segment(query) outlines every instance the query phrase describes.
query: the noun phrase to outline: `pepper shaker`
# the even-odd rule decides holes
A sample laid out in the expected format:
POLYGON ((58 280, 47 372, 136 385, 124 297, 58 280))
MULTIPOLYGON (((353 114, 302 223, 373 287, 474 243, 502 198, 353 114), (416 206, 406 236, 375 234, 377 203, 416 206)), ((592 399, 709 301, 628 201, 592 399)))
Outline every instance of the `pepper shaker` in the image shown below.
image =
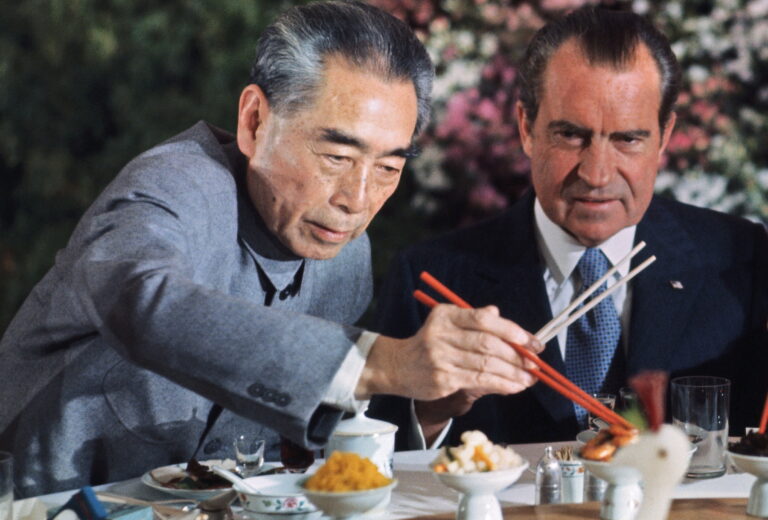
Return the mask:
POLYGON ((554 454, 552 446, 546 446, 544 454, 537 464, 536 471, 536 491, 535 504, 554 504, 561 503, 562 475, 560 465, 554 454))

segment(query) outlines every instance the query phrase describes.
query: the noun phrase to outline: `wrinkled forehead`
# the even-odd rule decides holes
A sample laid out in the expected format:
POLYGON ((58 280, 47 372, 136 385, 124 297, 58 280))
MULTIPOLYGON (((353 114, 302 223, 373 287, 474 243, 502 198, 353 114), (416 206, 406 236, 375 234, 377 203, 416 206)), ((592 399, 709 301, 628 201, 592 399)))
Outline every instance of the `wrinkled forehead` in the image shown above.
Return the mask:
POLYGON ((567 72, 575 73, 578 69, 579 73, 585 68, 600 69, 612 71, 616 73, 624 73, 630 71, 635 71, 644 75, 649 82, 661 83, 661 72, 656 61, 648 47, 640 41, 624 54, 618 55, 611 55, 590 53, 581 40, 575 37, 567 40, 552 54, 545 70, 545 80, 554 76, 559 76, 567 72))
POLYGON ((580 103, 586 95, 592 95, 594 90, 605 90, 609 93, 613 93, 612 88, 623 90, 615 94, 629 94, 632 90, 636 96, 650 97, 656 100, 656 105, 660 107, 662 94, 661 87, 661 74, 649 49, 640 42, 626 58, 620 61, 592 60, 586 55, 582 46, 577 39, 573 38, 565 42, 552 56, 544 73, 540 100, 553 102, 552 96, 574 95, 566 99, 559 99, 564 103, 580 103))

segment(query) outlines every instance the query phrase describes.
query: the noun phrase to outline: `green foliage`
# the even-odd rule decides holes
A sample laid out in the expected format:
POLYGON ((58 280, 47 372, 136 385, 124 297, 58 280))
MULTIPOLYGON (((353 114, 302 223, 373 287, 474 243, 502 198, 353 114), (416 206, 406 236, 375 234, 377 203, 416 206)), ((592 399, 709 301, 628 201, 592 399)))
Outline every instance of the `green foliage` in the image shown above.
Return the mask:
POLYGON ((83 211, 126 162, 145 149, 173 135, 202 118, 231 131, 235 126, 237 102, 240 90, 246 83, 258 33, 286 6, 297 2, 222 0, 214 2, 199 0, 152 2, 144 0, 29 0, 4 3, 0 17, 0 232, 0 332, 5 327, 27 293, 52 264, 56 250, 63 246, 83 211))

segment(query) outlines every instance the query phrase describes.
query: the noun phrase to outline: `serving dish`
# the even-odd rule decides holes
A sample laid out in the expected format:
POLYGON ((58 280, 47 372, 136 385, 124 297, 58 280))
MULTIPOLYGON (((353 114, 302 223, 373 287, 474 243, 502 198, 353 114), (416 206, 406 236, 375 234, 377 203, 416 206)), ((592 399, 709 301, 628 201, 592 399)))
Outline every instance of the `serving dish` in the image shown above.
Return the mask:
POLYGON ((366 490, 342 492, 303 490, 309 500, 326 515, 336 519, 346 519, 365 514, 373 510, 378 510, 381 503, 388 498, 398 481, 394 479, 390 484, 366 490))

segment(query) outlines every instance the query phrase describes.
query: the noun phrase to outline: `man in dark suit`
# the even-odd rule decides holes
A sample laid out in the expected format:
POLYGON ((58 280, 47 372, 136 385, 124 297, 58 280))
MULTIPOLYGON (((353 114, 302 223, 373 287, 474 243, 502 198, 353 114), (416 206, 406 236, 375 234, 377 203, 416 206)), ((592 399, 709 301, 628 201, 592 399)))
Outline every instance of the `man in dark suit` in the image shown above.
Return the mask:
MULTIPOLYGON (((540 357, 590 392, 616 392, 629 376, 645 369, 662 369, 674 376, 693 374, 724 376, 732 380, 731 425, 734 434, 755 423, 768 385, 766 328, 768 241, 762 225, 653 196, 653 187, 660 161, 676 119, 672 109, 679 87, 679 69, 666 38, 636 14, 583 8, 541 29, 531 42, 519 71, 521 92, 516 111, 524 150, 531 159, 532 191, 500 217, 414 247, 398 256, 380 299, 380 331, 393 336, 409 336, 430 312, 411 298, 421 271, 427 270, 474 306, 497 305, 502 315, 535 332, 570 303, 586 285, 595 261, 605 267, 615 264, 641 240, 649 245, 634 265, 653 253, 659 260, 589 314, 551 340, 540 357), (599 341, 589 345, 587 328, 599 329, 599 341)), ((466 429, 481 429, 495 442, 539 442, 572 439, 586 424, 584 411, 540 382, 512 396, 481 396, 468 390, 431 402, 384 398, 372 407, 374 414, 400 424, 399 448, 433 445, 446 438, 453 445, 466 429)), ((625 265, 614 279, 629 269, 625 265)))

